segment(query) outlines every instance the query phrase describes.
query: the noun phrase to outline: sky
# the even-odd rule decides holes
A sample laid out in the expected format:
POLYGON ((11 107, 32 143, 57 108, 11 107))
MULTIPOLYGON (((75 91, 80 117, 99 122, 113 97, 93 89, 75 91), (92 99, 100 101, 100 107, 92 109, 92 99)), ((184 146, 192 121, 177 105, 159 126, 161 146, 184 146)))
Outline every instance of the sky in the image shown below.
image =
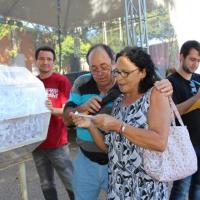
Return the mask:
POLYGON ((178 42, 180 47, 186 40, 188 40, 194 39, 200 41, 200 21, 199 23, 200 17, 200 0, 174 0, 175 4, 175 8, 171 10, 170 15, 171 22, 174 26, 176 33, 178 37, 178 42))
MULTIPOLYGON (((180 48, 185 41, 190 40, 196 40, 200 42, 200 0, 174 0, 175 6, 170 12, 170 18, 171 22, 173 25, 177 36, 179 48, 180 48)), ((200 65, 196 72, 200 74, 200 65)))

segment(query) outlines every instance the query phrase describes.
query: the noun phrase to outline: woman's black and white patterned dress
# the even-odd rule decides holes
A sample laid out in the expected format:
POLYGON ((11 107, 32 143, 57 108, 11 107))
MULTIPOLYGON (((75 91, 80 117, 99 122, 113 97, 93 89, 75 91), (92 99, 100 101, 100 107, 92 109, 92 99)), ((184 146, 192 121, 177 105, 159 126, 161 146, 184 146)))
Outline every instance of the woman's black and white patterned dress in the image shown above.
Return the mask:
MULTIPOLYGON (((109 178, 109 182, 107 200, 112 200, 164 200, 168 199, 168 184, 154 180, 148 175, 146 173, 143 168, 143 153, 144 149, 132 143, 125 137, 115 132, 111 132, 105 136, 105 142, 108 146, 109 165, 108 166, 109 178)), ((149 91, 142 96, 142 97, 132 104, 126 107, 121 106, 121 102, 124 95, 122 95, 115 101, 113 110, 112 115, 119 119, 123 120, 126 123, 135 127, 146 128, 147 126, 147 113, 149 106, 149 91)))

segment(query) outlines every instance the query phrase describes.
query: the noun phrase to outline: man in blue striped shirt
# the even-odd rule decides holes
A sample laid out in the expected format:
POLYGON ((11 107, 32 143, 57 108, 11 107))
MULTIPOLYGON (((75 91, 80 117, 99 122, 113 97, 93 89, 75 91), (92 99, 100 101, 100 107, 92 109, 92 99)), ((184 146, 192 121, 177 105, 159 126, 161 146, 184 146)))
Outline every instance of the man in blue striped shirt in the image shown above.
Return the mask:
MULTIPOLYGON (((70 125, 72 121, 69 113, 77 111, 81 113, 92 114, 99 112, 109 113, 112 107, 112 103, 119 93, 118 87, 115 83, 115 79, 112 75, 112 70, 114 63, 114 53, 109 46, 102 44, 98 44, 92 47, 91 47, 86 56, 90 69, 91 73, 80 76, 75 81, 71 91, 69 99, 64 108, 64 120, 66 125, 70 125)), ((77 142, 80 147, 74 163, 74 191, 76 200, 97 200, 100 192, 103 189, 106 193, 108 180, 107 164, 108 160, 107 154, 100 150, 93 141, 92 137, 87 129, 77 128, 77 142)), ((156 86, 161 92, 165 92, 167 96, 172 94, 172 87, 169 81, 163 80, 156 84, 156 86)))

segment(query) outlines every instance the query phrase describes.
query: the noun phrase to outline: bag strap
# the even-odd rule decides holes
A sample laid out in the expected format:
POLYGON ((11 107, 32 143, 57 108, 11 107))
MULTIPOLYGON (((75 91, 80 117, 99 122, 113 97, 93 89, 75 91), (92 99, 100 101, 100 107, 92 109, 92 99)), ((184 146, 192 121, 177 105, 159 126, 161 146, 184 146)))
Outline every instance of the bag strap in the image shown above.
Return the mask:
MULTIPOLYGON (((178 110, 171 97, 167 98, 169 99, 170 106, 172 113, 172 125, 175 126, 176 126, 175 117, 176 117, 181 126, 184 126, 184 124, 178 110)), ((150 103, 150 99, 153 87, 152 88, 148 90, 147 95, 148 100, 150 103)))
POLYGON ((148 90, 146 95, 149 103, 150 105, 150 100, 152 91, 155 86, 154 86, 148 90))
POLYGON ((177 119, 181 126, 184 126, 184 124, 180 115, 175 104, 174 103, 171 97, 169 97, 169 100, 170 106, 172 110, 172 123, 174 127, 175 125, 175 115, 177 119))

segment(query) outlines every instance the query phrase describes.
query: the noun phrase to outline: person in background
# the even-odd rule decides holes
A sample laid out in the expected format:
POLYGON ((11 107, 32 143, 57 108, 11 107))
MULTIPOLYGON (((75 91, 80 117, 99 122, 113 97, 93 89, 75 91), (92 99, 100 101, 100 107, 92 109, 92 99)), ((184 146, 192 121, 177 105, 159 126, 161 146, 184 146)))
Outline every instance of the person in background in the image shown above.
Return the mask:
POLYGON ((53 72, 54 63, 55 59, 55 53, 53 49, 47 46, 42 46, 36 50, 35 55, 36 63, 38 67, 39 71, 38 77, 43 83, 45 88, 48 95, 48 99, 46 102, 47 107, 51 110, 51 117, 46 140, 35 149, 32 153, 35 164, 39 175, 42 191, 46 200, 57 200, 58 198, 54 178, 54 168, 64 185, 66 189, 71 200, 74 200, 74 196, 72 184, 72 179, 73 167, 72 162, 70 159, 70 153, 68 143, 68 134, 65 126, 62 119, 63 106, 69 96, 71 85, 68 79, 64 76, 53 72))
POLYGON ((195 103, 200 99, 200 89, 199 91, 200 83, 200 75, 195 73, 195 72, 199 66, 200 58, 200 44, 198 41, 190 40, 185 42, 182 46, 180 50, 180 63, 177 71, 168 77, 172 84, 174 92, 173 95, 173 99, 182 117, 184 123, 187 127, 189 131, 190 137, 197 155, 198 163, 198 171, 193 175, 182 180, 175 181, 172 188, 170 198, 172 200, 185 200, 189 192, 189 200, 200 200, 200 109, 198 108, 189 112, 188 111, 192 106, 195 103))
POLYGON ((113 71, 113 75, 116 79, 119 88, 122 93, 115 101, 113 106, 112 115, 104 114, 98 114, 91 118, 78 117, 76 114, 72 114, 75 124, 79 127, 88 128, 95 142, 99 148, 108 153, 108 176, 109 176, 107 200, 131 199, 166 200, 168 199, 168 183, 158 181, 154 179, 145 172, 143 164, 143 155, 144 149, 148 149, 162 152, 166 147, 171 119, 169 101, 167 97, 153 86, 157 79, 153 62, 148 54, 140 48, 126 47, 116 56, 116 67, 113 71), (100 132, 99 129, 105 131, 105 133, 100 132))
POLYGON ((176 70, 174 67, 171 67, 167 69, 165 75, 165 77, 167 77, 174 73, 176 70))
MULTIPOLYGON (((86 57, 91 73, 79 77, 75 82, 70 93, 70 97, 65 106, 63 115, 66 126, 67 125, 73 124, 72 118, 70 112, 78 111, 79 112, 89 114, 95 114, 99 112, 111 114, 112 104, 114 100, 119 94, 115 78, 111 74, 115 59, 114 53, 110 47, 104 44, 98 44, 91 47, 88 52, 86 57)), ((84 128, 77 128, 77 141, 79 148, 74 164, 74 191, 76 200, 97 200, 101 190, 107 192, 108 186, 108 167, 107 169, 108 158, 107 154, 98 147, 94 142, 89 130, 84 128)), ((164 80, 155 83, 156 88, 167 96, 172 94, 172 86, 168 80, 164 80)))

